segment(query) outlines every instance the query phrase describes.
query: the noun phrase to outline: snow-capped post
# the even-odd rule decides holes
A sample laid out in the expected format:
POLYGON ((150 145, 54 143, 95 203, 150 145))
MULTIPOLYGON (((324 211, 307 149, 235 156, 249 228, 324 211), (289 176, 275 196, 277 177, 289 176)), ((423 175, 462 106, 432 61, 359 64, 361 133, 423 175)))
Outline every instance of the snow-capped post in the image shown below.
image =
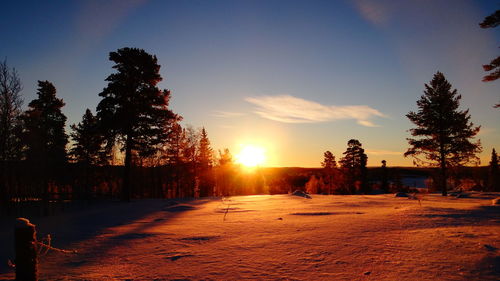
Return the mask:
POLYGON ((37 251, 36 232, 35 225, 31 224, 29 220, 25 218, 17 218, 14 231, 15 237, 15 262, 16 276, 15 280, 20 281, 37 281, 37 251))

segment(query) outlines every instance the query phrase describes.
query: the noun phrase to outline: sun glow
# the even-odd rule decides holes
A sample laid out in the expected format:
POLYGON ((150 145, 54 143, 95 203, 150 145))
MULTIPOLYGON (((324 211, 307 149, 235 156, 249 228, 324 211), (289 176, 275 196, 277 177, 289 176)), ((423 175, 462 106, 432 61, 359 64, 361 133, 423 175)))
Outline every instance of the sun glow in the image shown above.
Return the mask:
POLYGON ((262 165, 265 161, 266 160, 265 151, 262 147, 260 147, 249 145, 245 145, 241 150, 237 156, 236 154, 236 161, 247 167, 253 167, 262 165))

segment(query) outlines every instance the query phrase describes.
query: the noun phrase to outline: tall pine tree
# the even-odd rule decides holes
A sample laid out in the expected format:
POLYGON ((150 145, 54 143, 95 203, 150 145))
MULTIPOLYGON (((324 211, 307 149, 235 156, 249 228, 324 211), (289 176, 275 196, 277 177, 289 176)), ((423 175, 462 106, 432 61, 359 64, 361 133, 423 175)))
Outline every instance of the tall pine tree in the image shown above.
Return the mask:
POLYGON ((202 128, 200 135, 197 158, 199 174, 199 193, 200 197, 204 197, 213 195, 213 190, 215 183, 215 181, 212 169, 213 163, 213 151, 210 146, 210 142, 207 134, 205 128, 202 128))
POLYGON ((333 193, 332 192, 332 188, 334 184, 334 179, 337 166, 336 162, 335 157, 332 152, 328 151, 324 152, 324 159, 322 163, 324 180, 327 190, 317 190, 318 194, 319 193, 327 192, 329 194, 333 193))
POLYGON ((335 161, 335 156, 330 151, 326 151, 324 154, 324 160, 321 164, 323 168, 328 169, 336 168, 337 166, 336 159, 335 161))
POLYGON ((364 152, 362 145, 359 141, 360 140, 352 139, 348 141, 348 146, 345 152, 343 153, 344 155, 339 162, 343 169, 345 182, 350 193, 353 194, 357 191, 357 187, 359 187, 360 191, 364 193, 368 193, 367 178, 367 156, 364 152))
POLYGON ((56 89, 52 83, 48 81, 38 81, 38 98, 30 101, 28 110, 24 113, 23 118, 25 129, 26 160, 43 165, 49 165, 65 163, 67 159, 66 150, 66 146, 68 142, 68 138, 65 132, 65 123, 67 119, 61 110, 65 104, 62 99, 56 98, 56 89))
POLYGON ((442 191, 443 196, 447 196, 447 189, 446 185, 449 167, 463 165, 478 158, 474 154, 481 152, 481 146, 479 141, 473 142, 472 140, 480 130, 480 126, 475 127, 470 120, 470 115, 467 109, 463 111, 459 110, 459 102, 461 98, 456 89, 452 90, 451 85, 446 79, 442 72, 437 72, 429 84, 425 84, 425 89, 424 93, 417 102, 419 110, 416 112, 411 111, 406 115, 412 123, 416 124, 416 128, 410 129, 410 133, 414 138, 407 139, 411 147, 407 151, 404 155, 413 157, 417 165, 432 165, 440 167, 440 178, 439 185, 442 191))
POLYGON ((225 196, 234 195, 234 185, 233 183, 235 175, 235 171, 234 166, 233 157, 229 150, 230 149, 225 148, 224 151, 219 150, 217 173, 216 187, 218 196, 225 196))
POLYGON ((388 173, 387 164, 386 160, 382 160, 381 163, 382 164, 381 167, 381 190, 385 192, 385 193, 389 192, 389 177, 388 173))
POLYGON ((70 135, 73 141, 73 145, 70 154, 75 161, 89 165, 96 165, 104 162, 108 153, 107 152, 104 146, 104 138, 98 127, 98 122, 97 117, 93 115, 90 109, 86 109, 85 114, 84 114, 80 123, 71 125, 72 132, 70 135))
POLYGON ((213 163, 213 150, 210 146, 210 141, 206 132, 205 128, 202 128, 201 132, 200 133, 200 137, 198 151, 198 159, 199 167, 202 169, 206 169, 212 167, 213 163))
POLYGON ((133 48, 123 48, 109 54, 109 59, 116 64, 112 67, 117 71, 107 77, 108 85, 99 95, 103 98, 97 106, 97 115, 100 123, 100 127, 107 135, 109 141, 121 144, 125 153, 122 195, 123 200, 129 201, 131 196, 130 175, 133 151, 140 156, 148 156, 156 152, 159 144, 164 143, 169 136, 171 123, 177 120, 178 116, 171 111, 168 107, 171 92, 167 90, 161 90, 156 86, 162 79, 159 73, 160 67, 157 62, 157 58, 141 49, 133 48))
POLYGON ((487 188, 491 191, 500 191, 500 175, 498 167, 498 156, 496 151, 493 147, 492 151, 491 158, 489 165, 489 171, 488 182, 489 188, 487 188))

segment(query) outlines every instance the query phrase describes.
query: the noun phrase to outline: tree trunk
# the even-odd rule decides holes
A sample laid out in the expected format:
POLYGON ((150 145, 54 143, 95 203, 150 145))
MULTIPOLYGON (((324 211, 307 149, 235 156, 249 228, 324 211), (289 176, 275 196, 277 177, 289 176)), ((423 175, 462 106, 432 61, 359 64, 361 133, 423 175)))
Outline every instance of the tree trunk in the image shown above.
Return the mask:
POLYGON ((440 178, 440 183, 442 191, 442 196, 447 196, 447 187, 446 168, 446 163, 444 157, 445 156, 442 156, 440 166, 441 177, 440 178))
POLYGON ((132 157, 132 149, 131 145, 130 136, 127 136, 126 143, 125 142, 126 148, 124 168, 123 178, 122 199, 123 201, 130 202, 131 195, 130 176, 131 165, 132 157))

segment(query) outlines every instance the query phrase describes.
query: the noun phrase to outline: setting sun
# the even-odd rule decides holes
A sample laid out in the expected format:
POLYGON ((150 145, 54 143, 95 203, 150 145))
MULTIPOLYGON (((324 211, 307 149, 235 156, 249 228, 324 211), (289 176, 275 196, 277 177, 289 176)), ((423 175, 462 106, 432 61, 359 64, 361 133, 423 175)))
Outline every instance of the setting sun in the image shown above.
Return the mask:
POLYGON ((245 145, 236 157, 238 163, 240 163, 245 166, 249 167, 253 167, 261 165, 265 162, 266 158, 265 154, 265 150, 261 147, 254 146, 250 145, 245 145))

